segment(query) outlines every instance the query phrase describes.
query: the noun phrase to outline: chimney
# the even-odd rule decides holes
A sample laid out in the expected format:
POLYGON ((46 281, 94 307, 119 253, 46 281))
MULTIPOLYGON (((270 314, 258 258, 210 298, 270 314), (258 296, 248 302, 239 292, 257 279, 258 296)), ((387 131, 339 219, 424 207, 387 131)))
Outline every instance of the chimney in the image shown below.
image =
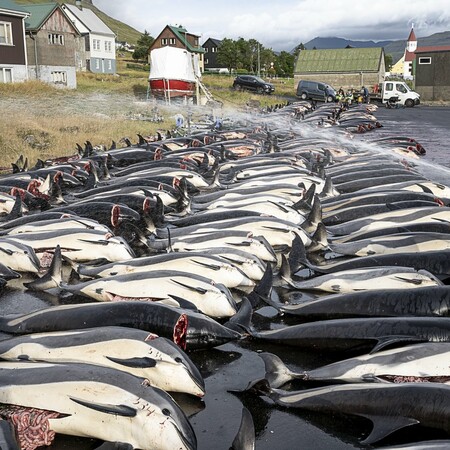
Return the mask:
POLYGON ((75 4, 81 11, 82 9, 81 0, 76 0, 75 4))

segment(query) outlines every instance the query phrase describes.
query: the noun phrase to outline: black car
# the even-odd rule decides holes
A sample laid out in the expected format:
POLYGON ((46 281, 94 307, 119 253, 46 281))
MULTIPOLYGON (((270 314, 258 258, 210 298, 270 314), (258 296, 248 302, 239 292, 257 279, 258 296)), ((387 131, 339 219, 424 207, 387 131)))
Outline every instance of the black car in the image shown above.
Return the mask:
POLYGON ((273 93, 275 89, 273 84, 269 83, 265 81, 261 78, 257 76, 247 75, 241 75, 236 77, 233 83, 233 89, 238 90, 251 90, 261 94, 265 93, 269 94, 273 93))

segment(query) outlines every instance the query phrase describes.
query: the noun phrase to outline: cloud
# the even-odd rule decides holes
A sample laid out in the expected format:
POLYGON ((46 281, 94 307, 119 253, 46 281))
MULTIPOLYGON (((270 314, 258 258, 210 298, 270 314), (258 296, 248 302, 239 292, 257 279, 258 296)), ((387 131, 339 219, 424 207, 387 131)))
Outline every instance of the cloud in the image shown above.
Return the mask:
POLYGON ((275 50, 290 50, 301 42, 305 43, 316 36, 336 36, 350 39, 377 40, 406 39, 413 22, 417 37, 427 36, 436 32, 450 30, 450 10, 447 5, 447 0, 395 0, 379 0, 375 3, 347 0, 287 0, 277 3, 266 0, 253 1, 231 0, 221 3, 212 3, 195 0, 188 2, 177 0, 170 1, 162 0, 129 0, 125 2, 112 2, 108 0, 94 0, 95 5, 108 14, 132 26, 142 32, 146 30, 155 38, 166 24, 182 24, 191 32, 202 35, 201 42, 209 37, 221 39, 225 37, 232 38, 256 39, 266 47, 271 47, 275 50))

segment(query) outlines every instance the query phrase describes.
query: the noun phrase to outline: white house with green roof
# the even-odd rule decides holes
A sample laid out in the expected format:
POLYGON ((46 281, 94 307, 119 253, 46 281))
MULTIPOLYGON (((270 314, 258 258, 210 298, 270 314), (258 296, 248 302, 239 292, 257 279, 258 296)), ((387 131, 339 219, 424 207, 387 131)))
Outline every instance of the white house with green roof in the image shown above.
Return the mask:
POLYGON ((193 54, 198 56, 199 71, 204 72, 204 57, 205 49, 200 45, 199 40, 200 36, 189 32, 182 26, 177 26, 167 25, 155 39, 152 44, 149 50, 149 63, 150 61, 150 54, 152 50, 168 46, 184 49, 193 54))
POLYGON ((115 42, 116 38, 115 34, 93 11, 88 8, 81 6, 81 2, 77 2, 77 5, 63 4, 62 7, 72 21, 75 27, 80 33, 84 42, 84 51, 83 55, 85 59, 81 63, 80 70, 87 70, 91 72, 98 73, 114 74, 116 71, 116 47, 115 42))
POLYGON ((384 49, 380 47, 373 48, 355 48, 312 50, 301 50, 295 63, 294 76, 296 84, 302 79, 307 80, 324 82, 332 86, 336 89, 342 88, 347 89, 351 88, 359 89, 364 85, 369 89, 383 81, 385 76, 385 70, 384 49))
POLYGON ((39 4, 22 6, 31 15, 25 20, 26 32, 26 41, 28 64, 29 79, 35 79, 64 88, 76 88, 76 56, 79 45, 80 34, 59 4, 55 3, 39 4))

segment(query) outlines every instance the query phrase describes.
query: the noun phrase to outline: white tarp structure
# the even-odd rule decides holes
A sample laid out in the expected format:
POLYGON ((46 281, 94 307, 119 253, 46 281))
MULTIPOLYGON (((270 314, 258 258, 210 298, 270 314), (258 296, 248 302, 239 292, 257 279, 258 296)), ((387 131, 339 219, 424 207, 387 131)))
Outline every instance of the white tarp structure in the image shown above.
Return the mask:
POLYGON ((196 82, 196 76, 200 77, 199 65, 192 60, 199 57, 198 55, 194 55, 186 50, 168 46, 152 50, 150 54, 150 71, 149 80, 159 79, 176 80, 180 80, 192 82, 196 82))

